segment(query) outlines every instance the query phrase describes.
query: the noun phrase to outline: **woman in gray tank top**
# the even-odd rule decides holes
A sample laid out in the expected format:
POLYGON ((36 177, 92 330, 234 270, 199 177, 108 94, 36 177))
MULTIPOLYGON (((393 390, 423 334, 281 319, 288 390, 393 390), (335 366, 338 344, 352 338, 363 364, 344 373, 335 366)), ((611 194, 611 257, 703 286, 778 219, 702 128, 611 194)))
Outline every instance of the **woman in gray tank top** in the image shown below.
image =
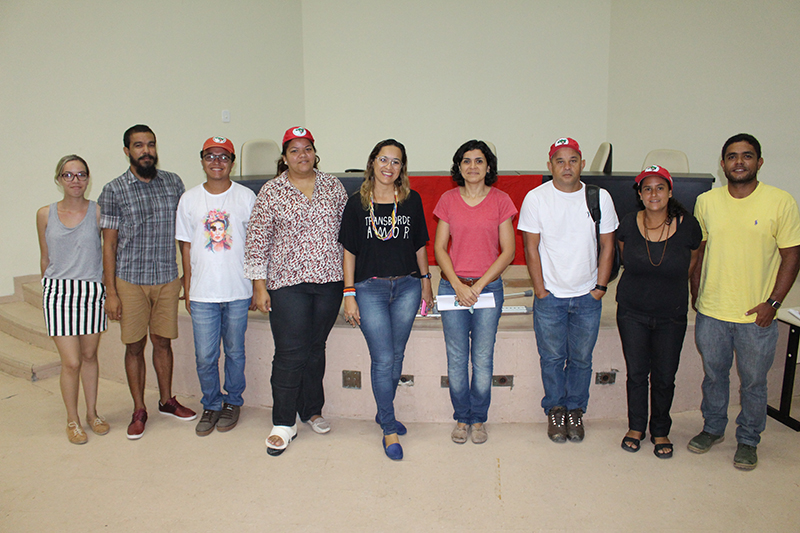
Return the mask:
POLYGON ((61 358, 60 386, 67 413, 67 434, 69 441, 75 444, 84 444, 88 440, 78 416, 78 396, 82 380, 87 411, 86 420, 95 434, 103 435, 109 432, 109 425, 96 413, 96 404, 99 373, 97 355, 100 333, 108 327, 104 310, 105 290, 102 284, 102 254, 99 225, 100 210, 96 203, 85 198, 89 177, 88 164, 76 154, 62 157, 56 168, 55 181, 64 191, 64 199, 39 209, 37 213, 37 227, 40 247, 44 314, 48 334, 53 338, 61 358))

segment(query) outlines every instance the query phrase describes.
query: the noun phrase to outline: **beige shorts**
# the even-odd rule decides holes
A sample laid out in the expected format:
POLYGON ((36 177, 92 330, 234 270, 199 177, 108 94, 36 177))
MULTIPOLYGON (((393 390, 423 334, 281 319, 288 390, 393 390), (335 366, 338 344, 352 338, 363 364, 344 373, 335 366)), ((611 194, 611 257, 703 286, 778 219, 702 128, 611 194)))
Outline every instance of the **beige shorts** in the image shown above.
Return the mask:
POLYGON ((122 308, 122 314, 120 322, 121 339, 124 344, 132 344, 141 340, 148 334, 148 325, 150 333, 169 339, 174 339, 178 337, 177 313, 181 283, 179 278, 165 284, 157 285, 134 285, 116 277, 117 292, 122 308))

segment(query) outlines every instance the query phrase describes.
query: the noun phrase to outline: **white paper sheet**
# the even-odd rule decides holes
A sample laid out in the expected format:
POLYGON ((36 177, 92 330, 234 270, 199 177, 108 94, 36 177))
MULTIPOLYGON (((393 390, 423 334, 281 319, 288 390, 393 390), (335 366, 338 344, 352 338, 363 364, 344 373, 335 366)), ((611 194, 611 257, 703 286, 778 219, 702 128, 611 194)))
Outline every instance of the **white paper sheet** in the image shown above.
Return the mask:
MULTIPOLYGON (((440 295, 436 296, 438 311, 455 310, 468 310, 471 308, 458 305, 455 301, 455 295, 440 295)), ((495 307, 495 299, 493 293, 481 293, 476 303, 472 308, 476 309, 485 308, 491 308, 495 307)))

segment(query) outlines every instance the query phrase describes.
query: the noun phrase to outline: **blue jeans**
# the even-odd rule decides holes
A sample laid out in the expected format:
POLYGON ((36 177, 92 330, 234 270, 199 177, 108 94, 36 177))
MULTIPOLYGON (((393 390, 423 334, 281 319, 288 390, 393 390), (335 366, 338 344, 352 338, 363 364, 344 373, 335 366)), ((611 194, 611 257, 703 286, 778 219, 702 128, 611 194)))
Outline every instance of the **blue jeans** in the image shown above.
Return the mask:
POLYGON ((551 294, 542 299, 534 298, 534 328, 540 360, 542 378, 545 395, 541 404, 546 414, 554 407, 563 406, 568 410, 580 409, 585 413, 587 408, 592 371, 592 353, 598 336, 602 305, 601 301, 595 299, 588 293, 582 296, 569 298, 558 298, 551 294))
POLYGON ((752 446, 759 445, 761 432, 765 429, 767 413, 767 374, 774 360, 778 334, 777 321, 764 329, 753 323, 734 323, 715 319, 698 313, 696 318, 695 335, 696 344, 702 358, 705 375, 702 385, 703 397, 701 408, 705 422, 704 431, 716 435, 724 435, 728 420, 727 413, 729 400, 730 374, 735 350, 737 367, 740 379, 741 410, 736 420, 738 426, 736 433, 737 442, 752 446))
POLYGON ((374 278, 355 283, 356 297, 361 319, 361 330, 366 340, 370 352, 371 362, 371 380, 373 392, 377 406, 378 419, 385 435, 396 433, 396 423, 393 404, 397 386, 401 376, 405 349, 421 300, 421 281, 411 275, 393 280, 374 278))
MULTIPOLYGON (((442 311, 442 323, 446 346, 448 365, 449 392, 454 409, 453 418, 460 423, 473 424, 486 422, 491 399, 491 391, 493 372, 493 356, 497 330, 504 299, 502 279, 499 278, 484 288, 483 293, 494 293, 495 307, 479 309, 442 311), (469 369, 470 361, 472 365, 472 378, 470 383, 469 369)), ((438 290, 438 295, 455 295, 455 290, 447 280, 441 279, 438 290)))
POLYGON ((630 430, 646 432, 648 424, 648 391, 650 410, 649 433, 654 437, 665 437, 669 435, 671 427, 670 409, 674 398, 675 376, 679 366, 681 352, 687 325, 686 315, 679 318, 665 318, 649 316, 618 305, 617 314, 617 323, 627 370, 627 380, 628 426, 630 430))
POLYGON ((273 397, 272 425, 293 426, 298 415, 304 423, 313 416, 320 415, 325 401, 323 383, 326 362, 325 351, 328 336, 336 320, 342 300, 343 281, 322 284, 304 283, 269 291, 271 299, 270 325, 275 346, 275 353, 272 366, 271 384, 273 397))
POLYGON ((241 406, 243 402, 242 395, 246 387, 245 372, 245 336, 248 320, 248 310, 251 298, 227 302, 215 303, 191 301, 191 312, 197 371, 203 397, 201 401, 204 409, 218 411, 222 409, 223 403, 241 406), (222 394, 220 388, 219 361, 220 355, 220 340, 224 348, 225 356, 224 366, 226 395, 222 394))

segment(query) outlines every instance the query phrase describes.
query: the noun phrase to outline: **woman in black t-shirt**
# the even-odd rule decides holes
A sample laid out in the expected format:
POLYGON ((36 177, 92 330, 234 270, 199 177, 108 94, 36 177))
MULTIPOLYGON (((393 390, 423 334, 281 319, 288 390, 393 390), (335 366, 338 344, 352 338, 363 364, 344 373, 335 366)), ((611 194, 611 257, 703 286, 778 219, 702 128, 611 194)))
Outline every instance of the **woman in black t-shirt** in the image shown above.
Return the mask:
POLYGON ((430 307, 433 299, 425 245, 429 239, 420 195, 409 188, 405 147, 393 138, 377 144, 369 155, 364 180, 359 191, 348 200, 343 216, 339 239, 344 248, 344 319, 353 326, 360 325, 370 351, 372 387, 377 406, 376 422, 382 426, 384 451, 390 459, 401 460, 403 453, 398 436, 406 433, 406 427, 395 419, 393 402, 401 374, 405 347, 422 300, 430 307))
POLYGON ((631 452, 639 451, 648 421, 648 377, 651 409, 649 425, 655 456, 664 459, 672 457, 673 446, 668 437, 671 426, 670 410, 674 394, 674 383, 687 324, 688 300, 688 280, 696 265, 702 234, 698 222, 672 195, 673 180, 666 169, 653 164, 635 178, 635 187, 641 210, 625 216, 617 231, 624 267, 617 289, 617 322, 627 368, 627 385, 629 430, 622 441, 622 449, 631 452))

